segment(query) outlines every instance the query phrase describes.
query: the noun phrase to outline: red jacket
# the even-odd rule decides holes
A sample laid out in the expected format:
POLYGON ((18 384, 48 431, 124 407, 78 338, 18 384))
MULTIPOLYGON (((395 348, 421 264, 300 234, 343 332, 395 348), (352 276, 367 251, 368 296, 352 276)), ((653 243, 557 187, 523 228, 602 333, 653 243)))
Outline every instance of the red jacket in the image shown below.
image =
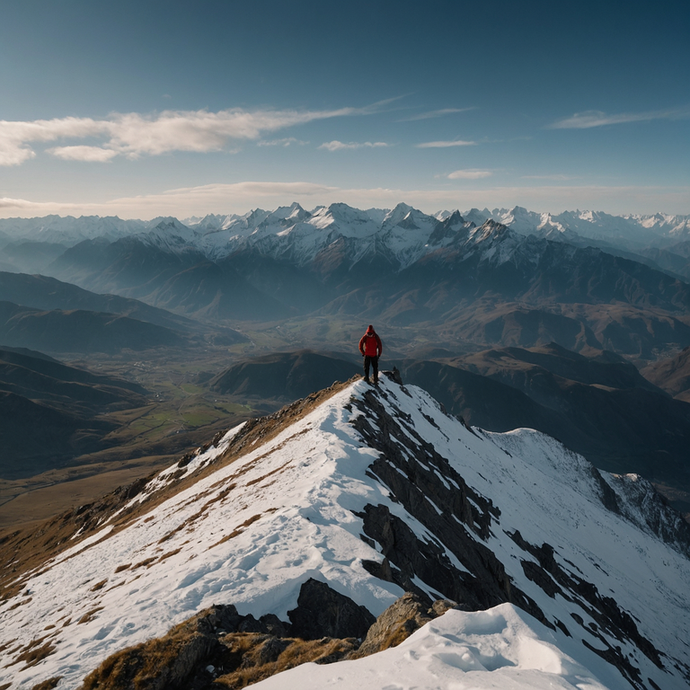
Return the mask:
POLYGON ((371 326, 360 340, 359 345, 359 350, 362 355, 371 357, 380 356, 382 353, 382 341, 371 326))

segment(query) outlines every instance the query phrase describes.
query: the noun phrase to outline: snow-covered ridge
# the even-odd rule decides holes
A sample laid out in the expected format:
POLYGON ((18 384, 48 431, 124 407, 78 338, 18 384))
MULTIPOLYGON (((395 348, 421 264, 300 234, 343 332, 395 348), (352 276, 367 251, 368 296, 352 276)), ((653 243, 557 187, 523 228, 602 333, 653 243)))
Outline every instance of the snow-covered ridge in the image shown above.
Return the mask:
POLYGON ((404 268, 428 253, 462 240, 468 229, 482 226, 489 220, 508 227, 517 234, 575 243, 590 240, 628 248, 672 245, 690 239, 690 216, 673 216, 661 214, 616 216, 600 212, 578 211, 555 214, 533 212, 518 206, 511 209, 472 209, 463 213, 442 211, 429 215, 401 202, 393 210, 379 209, 358 210, 340 202, 307 211, 297 203, 270 211, 257 209, 243 215, 213 215, 181 221, 174 218, 157 218, 148 222, 94 217, 68 218, 0 219, 0 238, 3 243, 24 240, 53 242, 71 246, 83 240, 102 237, 112 241, 133 235, 146 243, 174 252, 195 249, 214 261, 244 249, 252 249, 271 257, 287 259, 299 265, 305 265, 338 240, 345 240, 358 256, 374 251, 382 253, 404 268))
MULTIPOLYGON (((420 388, 404 387, 384 378, 378 390, 358 380, 302 405, 303 412, 233 429, 206 449, 163 472, 130 501, 131 519, 122 512, 105 519, 94 533, 23 580, 21 591, 0 604, 0 678, 15 690, 61 675, 60 688, 75 688, 87 673, 116 650, 158 635, 213 603, 233 603, 241 613, 285 615, 295 605, 301 584, 311 577, 321 580, 378 615, 408 588, 430 598, 449 597, 486 613, 452 612, 397 652, 424 673, 444 668, 440 688, 491 688, 505 682, 516 688, 687 688, 690 677, 686 654, 690 639, 687 592, 690 587, 690 563, 679 545, 649 528, 644 501, 630 499, 631 491, 552 439, 527 428, 499 435, 466 428, 420 388), (41 647, 46 653, 36 664, 26 663, 26 653, 41 647)), ((406 687, 401 679, 392 678, 393 687, 406 687)))

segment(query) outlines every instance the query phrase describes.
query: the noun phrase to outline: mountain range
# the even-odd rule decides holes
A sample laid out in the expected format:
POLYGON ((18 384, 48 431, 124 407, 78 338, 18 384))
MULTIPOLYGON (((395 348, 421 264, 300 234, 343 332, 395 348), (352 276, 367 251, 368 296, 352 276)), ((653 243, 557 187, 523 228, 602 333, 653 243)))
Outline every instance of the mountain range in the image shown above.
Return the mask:
POLYGON ((256 684, 256 688, 405 688, 416 682, 420 688, 568 688, 681 690, 688 687, 690 628, 685 597, 690 585, 690 528, 640 476, 603 473, 554 439, 528 428, 497 434, 460 422, 424 391, 389 374, 374 389, 361 380, 334 384, 275 413, 233 428, 155 476, 56 517, 37 528, 10 532, 1 540, 0 673, 6 688, 182 688, 230 687, 239 678, 262 678, 281 663, 284 669, 300 662, 295 650, 314 648, 320 665, 308 664, 256 684), (404 593, 431 613, 417 623, 404 618, 387 650, 371 657, 373 632, 404 593))
POLYGON ((498 345, 541 346, 553 341, 571 350, 608 349, 641 360, 654 360, 690 345, 690 289, 684 281, 688 271, 688 217, 658 215, 645 217, 579 212, 551 216, 522 209, 425 214, 402 203, 392 210, 358 210, 341 203, 308 211, 296 204, 270 212, 257 210, 242 216, 209 216, 184 223, 172 217, 147 222, 100 218, 9 220, 0 223, 5 239, 4 261, 12 260, 12 248, 21 240, 47 244, 41 272, 95 292, 134 298, 183 316, 217 324, 313 318, 377 321, 398 332, 401 349, 412 326, 418 332, 433 329, 444 347, 467 348, 498 345), (55 245, 65 247, 56 257, 55 245))

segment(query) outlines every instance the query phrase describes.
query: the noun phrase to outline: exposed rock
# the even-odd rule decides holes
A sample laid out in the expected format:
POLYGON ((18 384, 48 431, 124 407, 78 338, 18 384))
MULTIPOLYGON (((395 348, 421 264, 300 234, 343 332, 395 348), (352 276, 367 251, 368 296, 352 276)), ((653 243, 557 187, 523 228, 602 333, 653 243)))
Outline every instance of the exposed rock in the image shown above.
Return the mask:
POLYGON ((430 608, 427 602, 415 593, 407 592, 380 615, 370 628, 364 641, 360 647, 350 658, 360 658, 396 646, 406 639, 414 632, 431 620, 451 608, 457 608, 457 604, 448 600, 437 600, 430 608))
POLYGON ((326 584, 311 578, 301 586, 297 608, 287 613, 292 623, 291 634, 307 640, 315 640, 323 637, 356 638, 364 638, 376 618, 364 607, 356 604, 352 599, 333 590, 326 584))
MULTIPOLYGON (((384 558, 382 564, 371 561, 362 564, 371 574, 397 584, 407 591, 415 592, 431 604, 431 599, 414 584, 417 577, 432 587, 438 598, 447 597, 459 602, 473 610, 482 610, 506 602, 514 603, 549 627, 554 627, 535 602, 513 584, 493 552, 481 542, 491 536, 491 527, 500 512, 489 500, 473 491, 445 458, 420 436, 405 417, 390 415, 375 393, 368 391, 363 402, 354 402, 364 414, 356 418, 354 425, 370 447, 380 451, 380 455, 371 465, 369 471, 388 488, 405 509, 438 538, 428 541, 420 539, 401 519, 391 513, 385 505, 367 505, 361 515, 365 536, 379 544, 384 558), (467 570, 458 569, 448 556, 450 551, 467 570)), ((385 397, 385 390, 378 394, 385 397)))

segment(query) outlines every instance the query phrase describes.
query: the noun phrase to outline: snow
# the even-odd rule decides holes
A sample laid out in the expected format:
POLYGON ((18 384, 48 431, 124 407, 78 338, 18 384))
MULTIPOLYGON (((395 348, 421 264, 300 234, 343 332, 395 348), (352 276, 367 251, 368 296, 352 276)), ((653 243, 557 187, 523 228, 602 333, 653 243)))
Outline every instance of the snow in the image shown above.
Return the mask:
MULTIPOLYGON (((297 203, 270 211, 256 209, 243 215, 208 215, 201 219, 191 218, 181 222, 174 218, 157 218, 148 222, 115 218, 85 217, 77 218, 52 216, 28 219, 0 219, 0 237, 61 243, 68 247, 87 239, 104 238, 111 242, 130 235, 173 252, 197 250, 213 260, 222 259, 235 251, 250 246, 273 258, 289 256, 301 265, 308 263, 323 249, 338 238, 352 239, 359 247, 353 250, 353 256, 362 256, 375 239, 381 250, 388 253, 404 268, 439 246, 429 244, 429 238, 438 224, 450 216, 448 211, 426 214, 402 202, 392 210, 380 209, 359 210, 341 202, 307 211, 297 203)), ((654 246, 671 246, 690 237, 690 216, 662 214, 617 216, 595 211, 568 211, 558 214, 531 211, 518 206, 511 209, 471 209, 461 215, 477 228, 492 220, 508 227, 517 234, 578 243, 595 240, 630 249, 654 246)), ((443 243, 451 242, 453 237, 447 237, 443 243)))
POLYGON ((328 665, 306 664, 279 674, 256 684, 256 690, 321 690, 328 687, 337 690, 496 690, 552 690, 559 689, 602 690, 606 688, 591 670, 578 663, 558 646, 555 637, 546 627, 510 604, 503 604, 487 611, 468 613, 452 610, 423 627, 397 647, 363 659, 328 665))
MULTIPOLYGON (((385 505, 423 540, 438 540, 367 470, 379 453, 366 445, 351 423, 362 412, 351 404, 373 389, 360 380, 338 392, 302 418, 225 466, 222 455, 240 428, 231 429, 216 446, 199 453, 186 467, 187 487, 164 501, 155 500, 160 490, 169 487, 176 465, 160 473, 133 502, 142 502, 143 513, 122 530, 114 518, 95 535, 74 545, 25 581, 21 607, 13 599, 0 603, 0 646, 12 650, 49 635, 56 651, 31 668, 12 663, 14 654, 2 653, 0 679, 16 690, 58 675, 65 677, 57 688, 73 688, 100 662, 119 649, 160 635, 200 610, 216 603, 234 603, 242 614, 276 613, 282 620, 296 604, 301 583, 314 576, 378 615, 403 593, 397 585, 374 578, 362 565, 362 560, 381 560, 381 554, 362 540, 361 512, 366 504, 385 505)), ((469 432, 460 422, 441 413, 437 401, 413 385, 404 390, 383 377, 377 395, 389 413, 400 416, 442 455, 476 493, 489 498, 501 511, 484 543, 495 553, 516 585, 537 603, 551 621, 562 621, 573 636, 550 630, 509 604, 484 612, 452 612, 426 626, 401 646, 370 659, 321 667, 308 666, 266 681, 258 687, 307 687, 410 688, 537 688, 631 688, 619 672, 580 642, 601 650, 602 642, 587 625, 594 622, 578 599, 551 598, 526 576, 519 560, 531 558, 508 536, 517 530, 531 545, 551 544, 557 564, 595 584, 601 596, 612 596, 636 621, 640 632, 667 655, 666 670, 659 669, 626 640, 615 642, 644 673, 665 690, 687 689, 687 683, 673 668, 673 660, 685 660, 690 639, 690 570, 687 557, 659 539, 639 520, 607 510, 601 500, 602 488, 588 462, 541 433, 526 428, 503 434, 469 432), (583 618, 584 626, 577 625, 572 614, 583 618)), ((615 490, 621 483, 607 479, 615 490)))

